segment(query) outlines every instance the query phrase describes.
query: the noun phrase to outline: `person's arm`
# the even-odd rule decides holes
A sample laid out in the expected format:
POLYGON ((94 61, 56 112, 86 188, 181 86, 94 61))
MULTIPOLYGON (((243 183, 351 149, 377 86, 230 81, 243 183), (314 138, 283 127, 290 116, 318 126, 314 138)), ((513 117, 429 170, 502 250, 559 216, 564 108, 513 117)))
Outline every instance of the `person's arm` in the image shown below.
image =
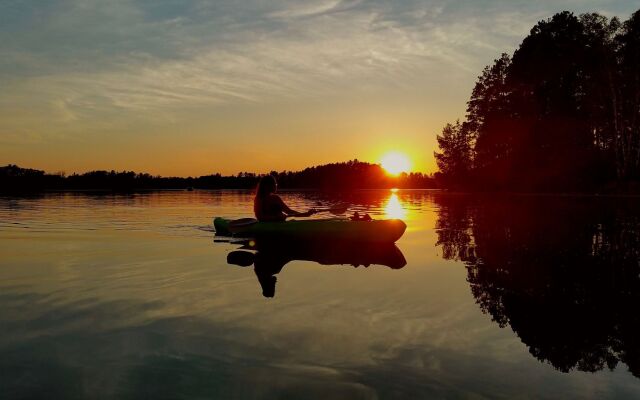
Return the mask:
POLYGON ((299 212, 292 209, 286 205, 282 199, 278 196, 277 195, 277 200, 279 204, 281 210, 289 217, 293 216, 302 217, 307 217, 312 215, 316 213, 316 209, 310 209, 306 212, 299 212))

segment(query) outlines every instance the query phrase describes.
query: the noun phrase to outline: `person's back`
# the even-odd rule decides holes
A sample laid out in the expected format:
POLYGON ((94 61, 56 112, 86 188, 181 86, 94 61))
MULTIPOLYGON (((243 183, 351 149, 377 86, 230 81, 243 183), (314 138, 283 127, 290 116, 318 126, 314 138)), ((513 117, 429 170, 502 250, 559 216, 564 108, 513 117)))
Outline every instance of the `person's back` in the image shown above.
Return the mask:
POLYGON ((282 201, 278 196, 272 193, 260 196, 256 195, 254 202, 254 214, 259 221, 283 221, 287 218, 283 211, 281 205, 282 201))
POLYGON ((277 187, 276 179, 272 176, 266 175, 259 181, 256 191, 256 195, 254 199, 254 213, 257 220, 262 222, 273 221, 284 221, 289 216, 298 216, 302 217, 309 216, 316 212, 312 209, 305 213, 300 213, 289 208, 279 196, 275 194, 277 187))

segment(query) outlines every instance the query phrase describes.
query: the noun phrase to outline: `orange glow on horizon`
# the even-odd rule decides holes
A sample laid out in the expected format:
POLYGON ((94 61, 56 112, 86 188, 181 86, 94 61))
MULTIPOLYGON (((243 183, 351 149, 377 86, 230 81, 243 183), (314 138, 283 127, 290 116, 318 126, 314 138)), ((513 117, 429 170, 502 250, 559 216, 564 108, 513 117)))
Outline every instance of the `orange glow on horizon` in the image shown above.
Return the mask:
POLYGON ((409 172, 411 167, 411 163, 409 159, 405 154, 398 152, 391 152, 384 155, 381 160, 381 165, 385 170, 389 174, 396 176, 404 172, 409 172))

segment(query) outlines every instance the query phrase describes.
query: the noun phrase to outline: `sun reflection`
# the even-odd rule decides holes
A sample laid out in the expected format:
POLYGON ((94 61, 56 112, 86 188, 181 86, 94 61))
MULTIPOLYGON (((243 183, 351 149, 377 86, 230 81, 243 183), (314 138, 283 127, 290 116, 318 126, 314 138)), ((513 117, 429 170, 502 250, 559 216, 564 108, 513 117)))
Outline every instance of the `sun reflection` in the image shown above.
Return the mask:
POLYGON ((403 219, 406 217, 406 211, 403 207, 401 202, 398 196, 395 192, 392 192, 385 206, 385 214, 386 218, 403 219))

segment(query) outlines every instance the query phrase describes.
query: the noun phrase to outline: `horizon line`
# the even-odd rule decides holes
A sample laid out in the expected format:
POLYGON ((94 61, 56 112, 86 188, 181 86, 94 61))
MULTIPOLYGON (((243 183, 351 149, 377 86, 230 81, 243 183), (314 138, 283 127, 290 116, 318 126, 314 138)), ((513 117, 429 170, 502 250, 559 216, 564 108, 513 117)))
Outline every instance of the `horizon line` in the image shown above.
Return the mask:
MULTIPOLYGON (((64 176, 77 175, 81 175, 93 172, 99 172, 99 171, 120 173, 127 172, 133 172, 137 174, 146 174, 153 177, 170 178, 180 178, 185 179, 216 175, 218 174, 223 177, 236 177, 240 174, 253 174, 257 176, 263 176, 268 175, 272 172, 281 173, 291 172, 295 173, 304 171, 306 169, 336 164, 345 164, 351 161, 356 161, 365 164, 376 165, 383 169, 380 162, 375 163, 353 159, 353 160, 333 162, 309 166, 294 170, 272 170, 267 172, 243 171, 239 171, 233 174, 224 174, 221 172, 215 172, 199 175, 190 175, 186 176, 153 174, 148 172, 123 169, 92 169, 81 172, 75 171, 69 173, 63 170, 51 172, 46 170, 27 166, 21 166, 15 163, 10 162, 6 164, 0 165, 0 169, 12 166, 23 169, 28 169, 42 171, 46 174, 51 175, 58 175, 63 174, 64 176)), ((390 177, 396 178, 404 174, 421 174, 425 176, 433 176, 437 172, 411 171, 407 171, 396 175, 389 174, 390 177)))

